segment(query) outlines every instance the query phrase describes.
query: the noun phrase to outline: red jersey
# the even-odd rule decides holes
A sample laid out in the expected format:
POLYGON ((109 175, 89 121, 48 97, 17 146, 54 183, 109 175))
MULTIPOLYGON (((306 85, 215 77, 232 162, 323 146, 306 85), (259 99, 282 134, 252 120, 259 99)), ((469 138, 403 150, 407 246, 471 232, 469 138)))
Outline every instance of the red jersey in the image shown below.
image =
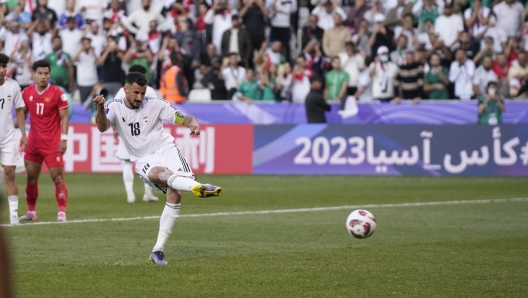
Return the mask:
POLYGON ((36 83, 25 88, 22 93, 22 97, 28 109, 30 117, 30 132, 28 136, 28 144, 42 148, 50 146, 54 148, 60 143, 62 130, 61 129, 61 122, 59 110, 68 109, 69 105, 67 98, 59 87, 49 84, 43 92, 38 92, 36 83))

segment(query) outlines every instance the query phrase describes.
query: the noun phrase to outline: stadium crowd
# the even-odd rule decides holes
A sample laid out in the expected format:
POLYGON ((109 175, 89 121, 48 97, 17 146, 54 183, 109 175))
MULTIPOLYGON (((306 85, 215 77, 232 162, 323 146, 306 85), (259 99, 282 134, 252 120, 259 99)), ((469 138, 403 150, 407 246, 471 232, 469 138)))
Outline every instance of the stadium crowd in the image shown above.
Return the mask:
POLYGON ((222 0, 0 0, 0 51, 11 57, 8 76, 16 79, 23 88, 33 83, 31 67, 33 60, 46 59, 50 61, 52 82, 77 95, 73 98, 83 103, 104 88, 112 97, 121 86, 130 66, 141 65, 147 70, 148 83, 171 102, 214 100, 254 101, 260 100, 304 102, 310 89, 310 77, 322 78, 325 99, 340 101, 342 109, 347 98, 388 102, 453 99, 467 100, 480 98, 486 94, 488 83, 496 82, 498 97, 528 99, 528 93, 522 89, 528 78, 528 13, 528 4, 513 0, 222 0))

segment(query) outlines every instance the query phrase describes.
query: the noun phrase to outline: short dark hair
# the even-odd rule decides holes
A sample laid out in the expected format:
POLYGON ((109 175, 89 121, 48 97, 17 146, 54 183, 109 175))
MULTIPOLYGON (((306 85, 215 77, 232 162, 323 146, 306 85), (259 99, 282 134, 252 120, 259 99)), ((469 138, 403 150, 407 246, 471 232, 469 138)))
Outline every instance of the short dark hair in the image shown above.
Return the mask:
POLYGON ((488 82, 488 83, 486 87, 487 88, 488 88, 493 85, 493 86, 497 86, 497 82, 493 81, 492 81, 488 82))
POLYGON ((62 39, 60 35, 54 35, 52 39, 52 41, 56 39, 60 39, 62 42, 62 39))
POLYGON ((146 68, 140 65, 134 65, 129 68, 129 72, 136 72, 144 74, 148 73, 147 72, 146 68))
POLYGON ((9 56, 6 55, 2 53, 0 53, 0 65, 7 65, 9 61, 9 56))
POLYGON ((39 68, 48 68, 49 72, 51 69, 49 61, 45 60, 39 60, 35 62, 34 62, 32 66, 33 73, 34 72, 39 68))
POLYGON ((146 75, 138 72, 129 72, 126 77, 126 81, 125 79, 127 85, 133 85, 134 83, 140 86, 144 86, 147 84, 147 80, 146 75))
POLYGON ((228 54, 229 57, 234 56, 238 56, 238 54, 234 52, 232 52, 228 54))

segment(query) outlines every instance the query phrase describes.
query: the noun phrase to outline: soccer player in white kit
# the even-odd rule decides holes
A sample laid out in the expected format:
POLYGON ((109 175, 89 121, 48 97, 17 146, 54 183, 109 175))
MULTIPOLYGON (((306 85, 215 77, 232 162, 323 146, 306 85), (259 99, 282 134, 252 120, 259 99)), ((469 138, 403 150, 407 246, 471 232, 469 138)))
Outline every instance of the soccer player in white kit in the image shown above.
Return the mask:
MULTIPOLYGON (((133 191, 134 175, 132 171, 134 163, 130 161, 130 156, 124 145, 123 141, 119 138, 116 130, 114 130, 114 137, 119 139, 119 143, 117 153, 117 158, 123 161, 123 179, 127 196, 127 203, 134 203, 136 198, 133 191)), ((156 202, 159 200, 152 192, 152 188, 146 183, 144 183, 145 191, 143 197, 143 202, 156 202)), ((129 72, 137 72, 145 74, 147 70, 141 65, 134 65, 129 68, 129 72)), ((156 98, 157 94, 155 90, 151 87, 147 86, 145 97, 149 97, 156 98)), ((124 98, 125 96, 124 88, 120 88, 113 98, 124 98)))
POLYGON ((178 217, 182 195, 182 191, 188 191, 200 197, 222 196, 222 188, 213 185, 196 182, 193 173, 179 149, 174 143, 174 137, 164 131, 162 121, 180 124, 190 128, 190 135, 200 135, 199 123, 195 117, 183 114, 174 108, 167 102, 158 98, 145 97, 147 82, 145 75, 133 71, 127 75, 124 89, 126 96, 122 98, 116 98, 105 103, 104 97, 100 96, 94 97, 94 102, 97 107, 96 122, 99 131, 104 132, 112 125, 118 132, 122 139, 129 154, 131 162, 136 162, 136 171, 145 182, 165 192, 167 196, 167 202, 160 219, 160 227, 157 241, 150 256, 150 261, 156 264, 163 265, 167 264, 163 250, 178 217))
POLYGON ((0 53, 0 161, 3 167, 7 187, 7 191, 10 214, 10 223, 14 225, 19 223, 18 212, 18 188, 15 178, 15 171, 18 160, 18 148, 25 150, 27 143, 25 127, 24 102, 22 99, 20 87, 16 81, 6 77, 7 65, 9 61, 9 57, 0 53), (12 114, 13 106, 16 110, 17 123, 22 135, 19 142, 17 142, 13 122, 12 114))

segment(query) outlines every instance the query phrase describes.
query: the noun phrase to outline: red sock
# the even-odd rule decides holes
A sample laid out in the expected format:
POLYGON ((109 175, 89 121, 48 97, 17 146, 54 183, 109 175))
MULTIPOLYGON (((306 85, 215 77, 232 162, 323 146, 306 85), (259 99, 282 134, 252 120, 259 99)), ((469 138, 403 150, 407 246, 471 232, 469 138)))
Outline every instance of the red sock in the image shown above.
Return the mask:
POLYGON ((65 182, 63 182, 59 184, 55 184, 55 191, 57 203, 59 208, 59 212, 66 212, 67 201, 68 197, 68 191, 65 182))
POLYGON ((27 207, 28 211, 36 211, 36 203, 38 196, 38 184, 30 185, 32 184, 27 184, 26 187, 26 197, 27 207))

